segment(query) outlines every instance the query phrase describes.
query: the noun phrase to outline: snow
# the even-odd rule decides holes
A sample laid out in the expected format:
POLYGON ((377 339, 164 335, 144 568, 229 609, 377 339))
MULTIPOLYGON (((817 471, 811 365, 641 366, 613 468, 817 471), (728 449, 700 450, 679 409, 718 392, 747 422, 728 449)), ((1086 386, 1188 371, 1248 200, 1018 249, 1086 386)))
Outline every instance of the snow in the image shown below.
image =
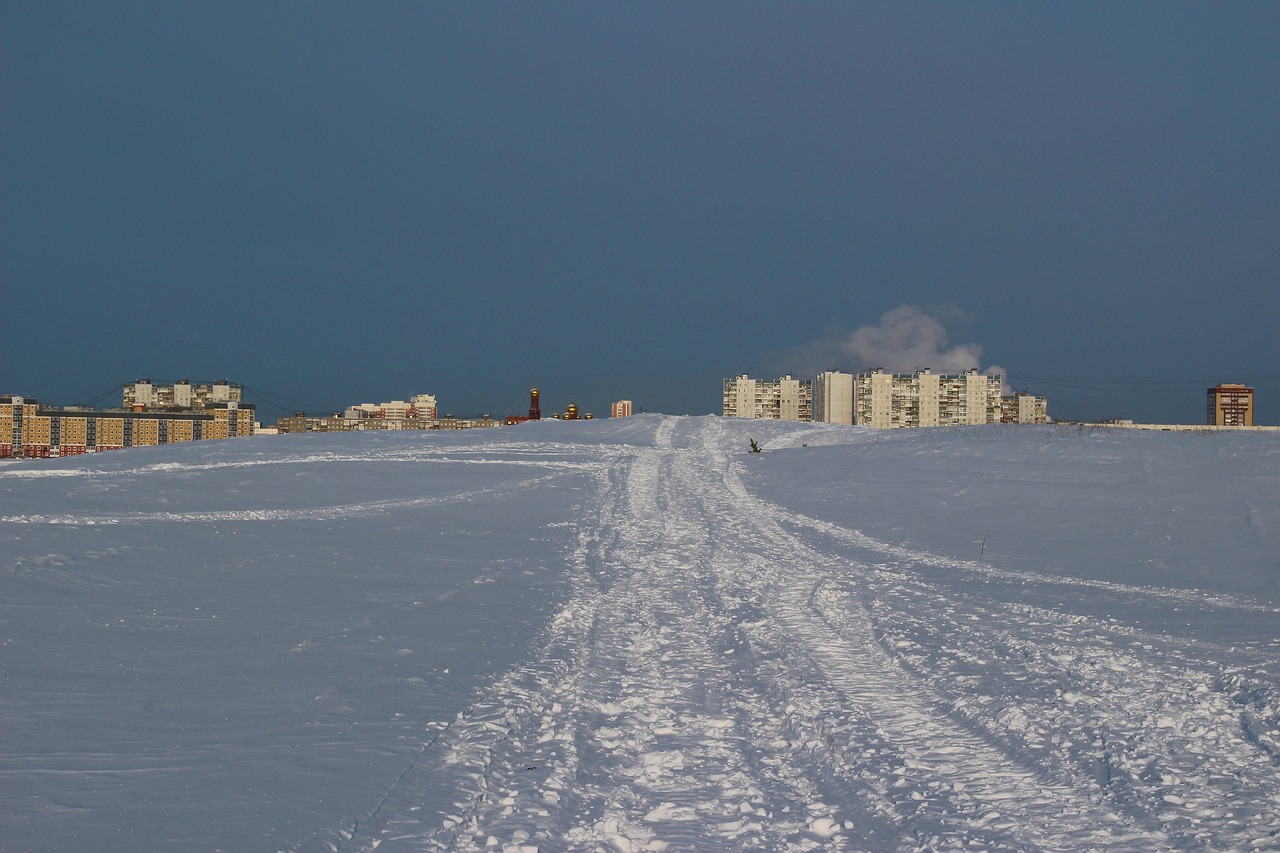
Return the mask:
POLYGON ((1280 437, 1243 433, 1147 433, 1054 426, 875 431, 848 427, 647 415, 611 421, 531 423, 495 431, 281 436, 141 449, 0 467, 0 768, 6 800, 0 824, 5 850, 853 850, 1280 849, 1280 437))

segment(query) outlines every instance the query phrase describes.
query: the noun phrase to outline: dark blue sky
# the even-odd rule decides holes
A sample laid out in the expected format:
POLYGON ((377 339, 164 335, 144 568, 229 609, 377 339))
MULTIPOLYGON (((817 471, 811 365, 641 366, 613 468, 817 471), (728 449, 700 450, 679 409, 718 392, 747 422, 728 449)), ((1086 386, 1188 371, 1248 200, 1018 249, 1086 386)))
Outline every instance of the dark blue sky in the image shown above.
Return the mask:
POLYGON ((62 404, 86 400, 126 380, 231 379, 312 411, 434 392, 449 412, 520 413, 535 382, 557 409, 571 399, 599 414, 620 397, 661 412, 718 412, 723 376, 808 371, 805 357, 820 351, 830 367, 864 369, 830 346, 905 304, 943 321, 951 346, 973 344, 1020 389, 1048 394, 1053 416, 1199 422, 1207 384, 1243 380, 1258 388, 1258 420, 1280 424, 1280 5, 1273 3, 619 3, 9 2, 0 9, 0 273, 4 289, 0 389, 62 404))

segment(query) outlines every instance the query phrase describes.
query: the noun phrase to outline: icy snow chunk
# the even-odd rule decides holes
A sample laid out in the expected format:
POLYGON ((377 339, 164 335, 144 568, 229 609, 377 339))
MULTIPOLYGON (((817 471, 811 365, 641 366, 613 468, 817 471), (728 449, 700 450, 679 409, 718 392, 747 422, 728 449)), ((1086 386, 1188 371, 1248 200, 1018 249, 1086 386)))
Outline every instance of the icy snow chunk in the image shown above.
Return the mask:
POLYGON ((690 821, 698 819, 695 810, 689 806, 682 806, 669 802, 665 802, 647 812, 644 818, 644 822, 675 821, 690 821))
POLYGON ((811 819, 808 824, 808 831, 815 835, 824 838, 829 838, 839 833, 842 827, 839 822, 827 817, 811 819))

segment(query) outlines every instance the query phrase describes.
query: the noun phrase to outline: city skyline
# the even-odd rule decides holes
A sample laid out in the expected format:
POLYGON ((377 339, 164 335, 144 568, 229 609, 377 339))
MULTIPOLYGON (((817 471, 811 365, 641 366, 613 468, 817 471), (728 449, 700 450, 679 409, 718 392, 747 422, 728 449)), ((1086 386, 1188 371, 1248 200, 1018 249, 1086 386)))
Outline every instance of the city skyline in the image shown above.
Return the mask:
POLYGON ((1257 423, 1280 423, 1280 371, 1273 345, 1280 324, 1279 151, 1280 7, 1262 3, 1213 6, 875 3, 842 5, 295 6, 286 4, 46 3, 6 3, 0 30, 0 267, 7 323, 0 339, 0 390, 70 405, 133 377, 236 379, 292 408, 330 412, 354 401, 430 391, 452 412, 521 413, 530 385, 600 415, 618 398, 671 414, 716 412, 722 377, 899 367, 862 360, 888 345, 917 356, 900 369, 949 370, 953 358, 1004 368, 1011 388, 1049 396, 1056 418, 1195 422, 1208 386, 1240 382, 1258 389, 1257 423))
MULTIPOLYGON (((1048 415, 1048 396, 1009 387, 1003 367, 967 368, 952 362, 948 373, 925 368, 915 370, 874 368, 851 373, 838 370, 818 372, 815 376, 752 377, 745 373, 722 380, 722 416, 840 423, 863 426, 887 427, 868 412, 858 416, 857 394, 873 394, 874 382, 903 384, 904 393, 923 404, 923 381, 932 389, 940 381, 949 388, 947 398, 960 394, 957 383, 978 382, 983 400, 969 399, 967 406, 996 406, 983 417, 968 423, 1088 423, 1104 425, 1135 424, 1134 417, 1082 419, 1048 415)), ((451 422, 457 419, 460 428, 504 424, 511 426, 537 417, 542 391, 535 386, 530 392, 528 417, 521 413, 498 414, 492 409, 458 414, 439 407, 438 395, 426 393, 401 394, 395 400, 351 402, 331 409, 292 409, 268 393, 263 405, 263 391, 224 379, 193 383, 189 378, 170 381, 141 378, 133 382, 122 382, 93 399, 66 404, 27 394, 2 394, 49 411, 114 413, 125 412, 201 412, 210 406, 243 405, 251 410, 266 409, 258 426, 272 425, 271 411, 278 411, 277 426, 286 422, 359 420, 380 418, 451 422)), ((1238 383, 1223 383, 1207 389, 1208 421, 1185 420, 1165 421, 1163 425, 1247 427, 1257 426, 1278 427, 1254 420, 1254 388, 1238 383)), ((594 419, 594 410, 571 395, 562 407, 554 405, 545 413, 545 418, 594 419)), ((644 412, 644 406, 626 398, 609 403, 610 417, 624 417, 644 412)), ((935 426, 961 423, 952 412, 938 420, 922 408, 920 421, 891 426, 935 426)), ((1136 420, 1140 424, 1154 425, 1153 421, 1136 420)))
MULTIPOLYGON (((1083 416, 1069 412, 1076 409, 1069 394, 1063 407, 1068 411, 1055 415, 1057 421, 1100 422, 1118 419, 1136 420, 1140 422, 1196 424, 1203 414, 1204 394, 1211 385, 1224 384, 1212 379, 1197 383, 1182 377, 1167 377, 1158 380, 1115 383, 1102 390, 1115 391, 1118 402, 1108 413, 1083 416), (1143 417, 1144 401, 1152 396, 1170 397, 1177 396, 1177 404, 1165 409, 1185 413, 1179 418, 1143 417)), ((342 412, 354 405, 366 404, 376 395, 362 394, 357 389, 349 399, 326 406, 307 405, 287 391, 269 391, 241 383, 234 383, 263 414, 264 424, 297 412, 318 416, 342 412)), ((56 407, 85 406, 99 409, 119 406, 118 396, 134 382, 127 381, 87 394, 58 397, 22 389, 0 388, 1 394, 14 394, 35 399, 42 404, 56 407)), ((1082 387, 1079 380, 1036 377, 1014 374, 1026 381, 1016 386, 1008 384, 1010 377, 1003 367, 980 368, 976 367, 955 367, 956 373, 968 370, 993 371, 1006 379, 1006 394, 1029 393, 1054 400, 1057 412, 1057 394, 1063 390, 1082 387)), ((520 412, 522 406, 509 400, 527 400, 527 389, 494 395, 503 399, 497 404, 470 409, 440 407, 440 414, 468 418, 483 416, 502 417, 520 412)), ((599 406, 577 395, 553 391, 553 412, 572 404, 599 417, 616 403, 618 395, 629 393, 611 386, 615 397, 599 406)), ((669 414, 720 414, 721 404, 720 385, 705 394, 709 402, 696 410, 663 412, 669 414)), ((156 383, 191 382, 195 384, 226 383, 226 378, 171 378, 166 375, 156 383)), ((1262 376, 1249 381, 1235 383, 1268 389, 1280 384, 1280 376, 1262 376)), ((1259 401, 1258 411, 1267 412, 1280 408, 1275 400, 1264 394, 1259 401)), ((637 399, 634 411, 660 412, 664 410, 637 399)), ((912 373, 932 367, 910 368, 899 366, 887 369, 891 373, 912 373)), ((392 391, 390 397, 403 400, 419 391, 392 391)), ((825 370, 796 374, 797 378, 813 379, 825 370)), ((843 371, 857 373, 883 368, 878 366, 843 371)), ((1275 424, 1264 416, 1255 416, 1257 424, 1275 424)), ((932 363, 949 363, 943 358, 932 363)))

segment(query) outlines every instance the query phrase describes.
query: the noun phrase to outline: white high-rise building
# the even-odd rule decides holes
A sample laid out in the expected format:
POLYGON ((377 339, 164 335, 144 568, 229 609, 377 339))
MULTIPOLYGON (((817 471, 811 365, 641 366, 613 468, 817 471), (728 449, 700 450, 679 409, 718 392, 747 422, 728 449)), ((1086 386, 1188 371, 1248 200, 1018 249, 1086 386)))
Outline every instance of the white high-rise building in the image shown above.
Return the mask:
POLYGON ((802 421, 806 422, 812 420, 812 380, 794 378, 787 375, 778 379, 779 395, 779 419, 790 421, 802 421))
POLYGON ((808 421, 812 420, 812 381, 787 375, 776 380, 757 380, 744 374, 724 381, 723 404, 723 416, 730 417, 808 421))
POLYGON ((853 381, 854 375, 837 371, 830 371, 819 374, 814 380, 812 388, 813 402, 813 420, 820 422, 846 424, 854 424, 853 381))
POLYGON ((410 397, 409 401, 390 401, 377 404, 369 403, 358 404, 347 408, 343 413, 343 417, 350 420, 375 419, 392 422, 413 421, 434 421, 437 417, 437 399, 435 395, 427 394, 418 394, 410 397))
POLYGON ((722 413, 725 417, 756 418, 762 417, 761 408, 757 405, 756 380, 752 379, 745 373, 740 376, 724 380, 722 413))
POLYGON ((177 408, 199 410, 216 407, 231 402, 238 403, 242 401, 242 386, 230 384, 226 379, 207 384, 192 384, 184 379, 169 385, 161 384, 155 385, 147 378, 123 385, 123 407, 129 409, 144 410, 177 408))
POLYGON ((1001 420, 1001 376, 985 375, 975 370, 960 374, 935 374, 928 370, 907 374, 889 374, 881 369, 857 374, 853 379, 854 419, 856 424, 879 428, 892 428, 996 423, 1001 420))
POLYGON ((1003 396, 1002 401, 1002 413, 1001 420, 1005 423, 1028 424, 1042 424, 1048 422, 1046 397, 1033 395, 1028 392, 1021 392, 1015 395, 1003 396))

